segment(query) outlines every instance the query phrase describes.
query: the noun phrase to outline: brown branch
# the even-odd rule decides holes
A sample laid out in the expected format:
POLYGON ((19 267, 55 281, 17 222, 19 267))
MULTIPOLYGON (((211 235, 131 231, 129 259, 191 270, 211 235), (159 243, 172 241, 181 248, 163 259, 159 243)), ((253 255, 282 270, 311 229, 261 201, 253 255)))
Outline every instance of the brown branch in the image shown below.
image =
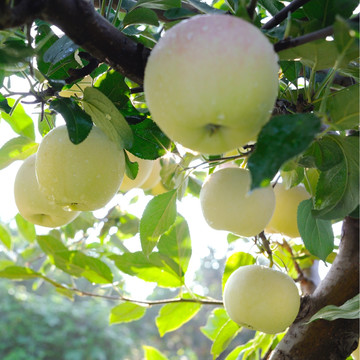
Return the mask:
POLYGON ((326 305, 334 305, 339 306, 359 293, 359 219, 346 217, 343 224, 343 232, 338 254, 325 279, 321 282, 312 295, 303 298, 299 315, 285 336, 275 349, 270 358, 272 360, 345 360, 357 346, 359 335, 359 320, 339 319, 334 321, 318 320, 307 324, 311 316, 326 305))
MULTIPOLYGON (((280 41, 274 44, 274 48, 275 52, 279 52, 283 50, 299 46, 316 40, 323 39, 334 34, 334 26, 329 26, 328 27, 294 38, 287 38, 280 41)), ((349 19, 349 23, 359 23, 359 14, 351 19, 349 19)))
POLYGON ((292 2, 281 10, 272 18, 261 28, 264 30, 268 30, 273 28, 278 25, 284 20, 285 20, 290 12, 293 12, 298 9, 305 4, 311 0, 293 0, 292 2))

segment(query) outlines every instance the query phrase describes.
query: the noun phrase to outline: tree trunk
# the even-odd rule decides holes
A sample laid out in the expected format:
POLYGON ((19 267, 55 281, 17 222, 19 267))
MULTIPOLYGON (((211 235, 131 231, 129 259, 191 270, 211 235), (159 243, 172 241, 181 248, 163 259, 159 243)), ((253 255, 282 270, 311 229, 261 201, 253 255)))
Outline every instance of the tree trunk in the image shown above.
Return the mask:
POLYGON ((327 305, 334 305, 339 306, 359 293, 359 220, 347 216, 344 221, 342 231, 342 236, 338 254, 332 266, 327 275, 317 288, 313 294, 303 298, 299 314, 297 318, 281 341, 270 356, 270 360, 345 360, 357 346, 359 338, 359 320, 338 319, 334 321, 318 320, 307 324, 308 320, 319 310, 327 305))

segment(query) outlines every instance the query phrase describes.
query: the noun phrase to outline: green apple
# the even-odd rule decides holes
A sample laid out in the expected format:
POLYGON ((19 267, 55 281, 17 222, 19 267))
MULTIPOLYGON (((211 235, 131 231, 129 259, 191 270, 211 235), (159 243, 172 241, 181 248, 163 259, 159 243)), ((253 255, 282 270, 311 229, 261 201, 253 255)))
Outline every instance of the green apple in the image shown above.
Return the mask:
POLYGON ((118 191, 125 172, 125 159, 123 151, 99 128, 94 126, 85 140, 76 146, 70 141, 66 126, 60 126, 49 132, 43 139, 39 146, 36 159, 36 175, 42 192, 52 201, 65 208, 73 210, 91 211, 104 207, 118 191))
POLYGON ((278 57, 271 44, 258 28, 241 18, 229 15, 199 15, 181 22, 170 28, 154 47, 149 57, 145 70, 144 85, 145 98, 153 119, 168 137, 189 149, 205 154, 220 154, 242 146, 252 140, 256 140, 257 134, 270 117, 278 92, 278 57))
POLYGON ((34 224, 53 228, 67 224, 76 218, 79 214, 79 212, 73 211, 66 211, 61 206, 49 201, 45 195, 40 191, 35 172, 35 168, 36 154, 33 154, 24 161, 20 167, 16 175, 14 185, 14 195, 16 204, 20 213, 25 219, 34 224))
POLYGON ((230 318, 238 324, 248 328, 266 333, 273 334, 284 331, 287 327, 293 323, 298 313, 300 306, 300 298, 298 290, 292 278, 286 274, 270 268, 258 265, 247 265, 239 268, 232 273, 228 279, 225 285, 223 297, 225 308, 230 318))
POLYGON ((160 173, 161 169, 161 166, 160 159, 157 159, 153 161, 151 172, 145 181, 140 187, 144 190, 149 190, 156 186, 160 181, 161 179, 160 173))
POLYGON ((275 207, 275 197, 274 192, 271 186, 256 189, 250 192, 251 177, 249 171, 238 167, 228 167, 219 170, 210 175, 205 181, 200 192, 200 201, 203 214, 205 219, 210 226, 215 229, 228 231, 243 236, 254 236, 258 234, 263 230, 270 220, 275 207))
POLYGON ((285 185, 281 183, 277 183, 274 189, 275 193, 276 203, 274 214, 265 229, 266 233, 279 233, 293 238, 300 237, 300 236, 297 224, 297 209, 301 201, 311 198, 309 194, 304 187, 300 185, 289 189, 286 189, 285 185))
POLYGON ((138 166, 138 171, 137 175, 134 179, 130 179, 125 173, 123 181, 120 187, 120 191, 126 192, 132 189, 136 188, 140 188, 145 181, 146 181, 150 174, 152 170, 153 164, 153 160, 150 160, 142 159, 128 152, 127 153, 128 157, 131 162, 137 162, 139 167, 138 166))
POLYGON ((161 180, 154 186, 150 190, 151 195, 156 196, 164 193, 169 191, 170 190, 166 189, 161 180))

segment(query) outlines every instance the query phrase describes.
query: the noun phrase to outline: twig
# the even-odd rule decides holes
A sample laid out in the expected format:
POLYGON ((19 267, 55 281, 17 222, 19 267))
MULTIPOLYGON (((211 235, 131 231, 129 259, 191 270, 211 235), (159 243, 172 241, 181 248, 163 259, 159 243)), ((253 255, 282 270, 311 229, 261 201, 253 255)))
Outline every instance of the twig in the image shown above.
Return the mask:
POLYGON ((328 26, 328 27, 309 33, 305 35, 294 38, 288 38, 281 40, 278 42, 274 44, 274 48, 275 52, 279 52, 286 49, 296 47, 303 44, 317 40, 325 38, 328 36, 332 35, 334 31, 333 26, 328 26))
POLYGON ((163 299, 157 300, 140 300, 134 299, 120 295, 119 296, 103 295, 89 292, 85 291, 75 288, 70 288, 70 290, 76 293, 81 296, 85 296, 96 297, 114 301, 121 301, 134 303, 141 304, 149 306, 160 305, 175 303, 198 303, 204 305, 218 305, 223 306, 223 301, 214 299, 182 298, 163 299))
POLYGON ((281 10, 261 28, 264 30, 268 30, 273 28, 278 25, 284 20, 285 20, 290 12, 293 12, 298 9, 305 4, 311 0, 293 0, 292 2, 281 10))
MULTIPOLYGON (((280 41, 274 44, 274 48, 275 52, 279 52, 283 50, 305 44, 306 43, 325 38, 334 34, 334 26, 329 26, 322 29, 294 38, 287 38, 280 41)), ((359 23, 359 13, 358 15, 348 20, 351 23, 359 23)))
POLYGON ((250 18, 251 19, 255 18, 254 17, 257 3, 258 0, 251 0, 248 6, 247 7, 247 11, 250 18))

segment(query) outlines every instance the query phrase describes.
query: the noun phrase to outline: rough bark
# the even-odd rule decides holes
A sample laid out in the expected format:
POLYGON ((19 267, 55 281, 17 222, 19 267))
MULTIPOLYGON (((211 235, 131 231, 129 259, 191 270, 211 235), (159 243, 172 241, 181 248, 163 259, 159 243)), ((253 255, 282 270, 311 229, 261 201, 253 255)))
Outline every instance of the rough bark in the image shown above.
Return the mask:
POLYGON ((318 320, 307 324, 311 316, 326 305, 335 305, 339 306, 359 293, 359 220, 348 217, 344 220, 342 237, 338 254, 327 275, 312 295, 303 298, 299 315, 282 340, 273 352, 270 358, 272 360, 345 360, 357 346, 359 337, 359 324, 358 320, 339 319, 334 321, 318 320))

